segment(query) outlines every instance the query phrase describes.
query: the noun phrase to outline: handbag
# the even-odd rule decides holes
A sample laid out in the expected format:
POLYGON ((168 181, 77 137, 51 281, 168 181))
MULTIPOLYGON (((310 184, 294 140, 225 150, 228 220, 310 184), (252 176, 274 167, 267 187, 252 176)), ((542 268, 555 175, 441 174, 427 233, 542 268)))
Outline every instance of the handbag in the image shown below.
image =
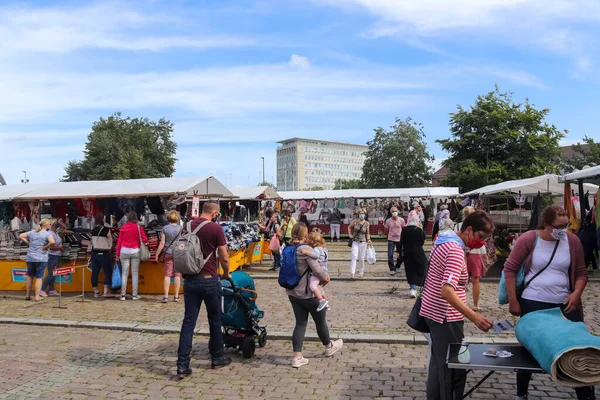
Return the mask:
POLYGON ((140 249, 139 256, 140 254, 140 259, 142 262, 150 259, 150 253, 149 249, 147 245, 143 243, 142 239, 141 230, 140 226, 138 224, 138 229, 140 245, 140 249))
MULTIPOLYGON (((97 251, 108 251, 112 250, 113 244, 113 239, 111 235, 107 236, 101 236, 102 231, 104 227, 102 227, 96 236, 92 236, 92 250, 97 251)), ((110 229, 109 232, 110 234, 110 229)))
POLYGON ((164 263, 165 256, 167 251, 173 244, 175 240, 177 240, 183 229, 183 227, 181 227, 179 232, 175 237, 170 243, 167 247, 164 248, 158 256, 158 262, 160 263, 164 263))
POLYGON ((272 252, 277 253, 281 250, 281 245, 278 237, 276 236, 278 235, 273 235, 270 239, 269 248, 272 252))
POLYGON ((370 265, 372 265, 376 263, 376 253, 374 247, 371 245, 369 245, 367 249, 367 255, 366 253, 367 263, 370 265))
MULTIPOLYGON (((557 241, 550 259, 547 265, 542 269, 535 274, 529 281, 525 283, 525 261, 521 266, 517 274, 516 279, 516 290, 517 298, 519 301, 525 289, 530 285, 532 281, 536 278, 549 267, 555 255, 560 242, 557 241)), ((502 305, 508 304, 509 302, 505 279, 504 272, 502 270, 498 291, 498 303, 502 305)), ((536 239, 534 245, 534 250, 537 243, 538 237, 536 232, 536 239)))
POLYGON ((429 333, 430 331, 429 327, 426 322, 425 318, 420 315, 420 312, 422 304, 422 296, 425 288, 425 284, 427 275, 433 254, 431 254, 429 260, 427 264, 427 268, 424 275, 423 286, 419 292, 416 300, 407 320, 407 324, 413 329, 419 332, 424 333, 429 333))
POLYGON ((111 289, 116 290, 120 289, 122 285, 122 279, 120 267, 118 262, 115 262, 113 269, 111 284, 111 289))
MULTIPOLYGON (((348 247, 352 247, 354 240, 356 236, 357 232, 354 232, 351 238, 349 239, 348 243, 348 247)), ((359 230, 359 231, 362 230, 363 226, 364 225, 360 225, 359 230)))

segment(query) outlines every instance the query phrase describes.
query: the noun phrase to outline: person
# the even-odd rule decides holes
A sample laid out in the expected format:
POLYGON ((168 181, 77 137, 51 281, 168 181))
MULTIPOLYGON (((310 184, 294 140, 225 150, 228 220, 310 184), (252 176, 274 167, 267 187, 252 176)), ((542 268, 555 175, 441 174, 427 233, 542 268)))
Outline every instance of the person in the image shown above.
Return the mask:
MULTIPOLYGON (((556 204, 543 209, 539 230, 525 232, 516 242, 504 266, 504 270, 510 313, 516 316, 523 316, 534 311, 559 307, 567 319, 576 322, 583 322, 583 309, 581 298, 588 281, 588 274, 584 259, 583 249, 577 236, 567 231, 569 220, 566 211, 556 204), (517 298, 516 275, 524 265, 526 287, 522 293, 521 298, 517 298)), ((527 399, 529 383, 531 378, 531 373, 517 373, 517 399, 527 399)), ((593 398, 594 389, 590 387, 576 388, 577 399, 588 399, 593 398)))
POLYGON ((232 279, 229 270, 229 257, 227 251, 227 244, 224 232, 221 226, 214 222, 219 214, 219 204, 214 201, 206 201, 203 206, 201 216, 188 223, 189 228, 199 237, 202 253, 206 260, 204 267, 198 275, 184 275, 184 304, 185 312, 180 334, 177 364, 177 374, 179 378, 191 375, 190 363, 194 332, 202 303, 205 302, 209 324, 209 350, 211 358, 211 369, 218 369, 231 364, 232 360, 223 354, 224 344, 222 326, 222 312, 221 308, 222 294, 221 279, 232 279), (220 277, 219 273, 219 262, 223 272, 220 277))
POLYGON ((50 227, 50 221, 47 219, 41 219, 37 229, 22 233, 19 236, 21 240, 29 246, 26 258, 27 269, 26 282, 26 300, 31 300, 31 288, 33 284, 33 279, 35 278, 34 296, 35 301, 39 301, 43 299, 40 295, 42 284, 42 279, 48 263, 48 250, 51 245, 55 244, 55 240, 48 230, 50 227))
POLYGON ((422 217, 424 220, 424 215, 422 211, 422 209, 418 202, 417 203, 416 201, 412 203, 412 208, 414 208, 410 212, 407 219, 411 219, 412 215, 417 215, 419 218, 419 223, 420 223, 419 227, 423 228, 423 222, 422 217))
POLYGON ((466 381, 466 371, 455 371, 453 380, 446 364, 446 358, 449 343, 462 343, 464 336, 464 316, 472 321, 480 330, 487 332, 492 326, 492 321, 469 308, 466 303, 466 286, 468 282, 468 276, 465 253, 466 248, 479 248, 483 246, 486 238, 493 233, 494 223, 485 212, 474 212, 466 218, 459 233, 452 230, 439 235, 433 246, 423 290, 420 314, 424 318, 430 330, 431 350, 427 384, 427 399, 447 399, 462 398, 466 381))
POLYGON ((440 229, 440 222, 442 218, 447 216, 449 218, 450 213, 448 209, 448 205, 446 204, 441 204, 437 213, 436 214, 434 221, 434 225, 432 233, 432 237, 436 237, 440 229))
POLYGON ((282 230, 283 240, 286 245, 288 245, 291 238, 293 228, 297 222, 293 216, 292 217, 292 213, 289 209, 282 212, 283 221, 282 222, 282 230))
POLYGON ((306 212, 301 210, 298 222, 300 222, 304 224, 308 227, 309 225, 308 218, 307 220, 306 212))
POLYGON ((369 223, 366 219, 366 211, 363 207, 358 210, 358 219, 355 219, 350 225, 348 229, 348 234, 352 241, 352 255, 350 269, 352 279, 356 278, 355 277, 357 261, 360 261, 359 272, 359 276, 361 279, 364 275, 364 265, 366 249, 368 244, 372 244, 370 234, 370 227, 369 223))
POLYGON ((388 241, 388 264, 390 272, 390 275, 395 275, 399 269, 403 261, 402 254, 402 245, 401 238, 402 230, 406 225, 404 219, 399 216, 399 212, 397 207, 393 207, 390 209, 392 217, 385 222, 385 229, 388 241), (394 264, 394 253, 397 252, 398 256, 397 262, 394 264))
POLYGON ((172 254, 174 244, 181 232, 182 228, 179 223, 180 219, 178 211, 172 210, 168 212, 167 219, 169 224, 163 227, 163 231, 157 251, 155 261, 158 262, 160 253, 164 250, 164 278, 163 282, 164 296, 161 303, 168 303, 168 299, 171 282, 171 277, 173 277, 174 285, 174 302, 179 302, 180 300, 179 294, 181 283, 181 273, 174 270, 173 258, 172 254))
MULTIPOLYGON (((310 314, 316 326, 317 333, 321 342, 325 347, 325 357, 331 357, 343 347, 343 342, 341 339, 337 340, 331 340, 326 317, 326 312, 316 312, 319 304, 317 299, 308 287, 308 279, 301 279, 298 285, 293 289, 286 289, 286 293, 292 306, 296 321, 292 336, 292 340, 294 356, 292 363, 293 368, 299 368, 309 362, 302 354, 303 344, 308 321, 308 315, 310 314)), ((309 250, 312 254, 312 249, 306 245, 308 233, 308 228, 303 224, 296 224, 293 230, 290 244, 299 246, 296 253, 296 267, 299 274, 302 275, 306 273, 307 269, 321 281, 325 285, 330 281, 330 277, 320 266, 316 260, 302 253, 309 250)))
POLYGON ((416 298, 417 294, 416 290, 418 286, 422 286, 425 274, 425 270, 427 265, 427 259, 423 247, 426 237, 424 230, 419 227, 419 219, 417 215, 413 215, 408 222, 407 226, 402 231, 401 237, 405 271, 410 290, 408 295, 412 298, 416 298))
POLYGON ((338 243, 340 239, 340 230, 341 226, 342 218, 341 214, 337 206, 333 208, 332 212, 329 217, 331 242, 333 242, 337 239, 338 243))
MULTIPOLYGON (((312 250, 302 250, 302 253, 306 256, 318 261, 321 268, 328 274, 327 260, 328 262, 328 251, 325 245, 325 241, 320 231, 315 230, 309 234, 307 242, 308 246, 312 247, 312 250)), ((311 273, 310 275, 309 282, 310 289, 319 302, 317 309, 317 313, 325 309, 329 310, 329 303, 325 296, 324 288, 323 288, 322 283, 318 277, 311 273)))
POLYGON ((281 265, 281 245, 280 241, 281 233, 281 228, 279 220, 279 215, 277 211, 274 211, 271 220, 270 232, 269 234, 270 238, 269 249, 271 252, 273 259, 273 266, 269 269, 272 271, 278 271, 281 265))
MULTIPOLYGON (((479 311, 480 285, 481 277, 485 276, 485 269, 484 262, 487 258, 487 254, 486 247, 484 246, 478 249, 467 249, 466 252, 467 267, 470 281, 472 282, 473 292, 473 305, 474 303, 473 311, 479 311)), ((475 211, 474 207, 466 206, 462 211, 463 219, 475 211)), ((462 221, 455 226, 455 231, 460 231, 462 225, 462 221)))
POLYGON ((128 277, 131 266, 132 284, 132 299, 137 300, 141 298, 138 294, 138 286, 140 259, 140 237, 142 242, 146 244, 149 242, 144 229, 138 225, 138 215, 134 212, 130 212, 127 216, 127 221, 120 229, 116 251, 116 258, 121 261, 122 273, 122 284, 120 300, 125 302, 128 277))
MULTIPOLYGON (((108 298, 113 296, 110 291, 112 283, 112 273, 113 269, 111 265, 112 259, 112 251, 103 249, 95 249, 92 241, 91 262, 92 273, 91 278, 91 282, 94 292, 94 297, 100 297, 100 293, 98 289, 99 275, 100 271, 104 271, 103 288, 103 297, 108 298)), ((108 238, 111 236, 111 232, 110 228, 106 227, 104 223, 104 215, 100 213, 94 216, 95 227, 91 230, 91 237, 104 237, 108 238)))
POLYGON ((62 245, 62 237, 64 236, 64 232, 59 221, 56 221, 52 224, 49 232, 53 238, 55 243, 49 247, 48 253, 47 274, 43 280, 40 295, 41 297, 56 296, 59 294, 55 291, 55 278, 52 271, 56 268, 60 268, 61 258, 62 252, 64 248, 62 245))

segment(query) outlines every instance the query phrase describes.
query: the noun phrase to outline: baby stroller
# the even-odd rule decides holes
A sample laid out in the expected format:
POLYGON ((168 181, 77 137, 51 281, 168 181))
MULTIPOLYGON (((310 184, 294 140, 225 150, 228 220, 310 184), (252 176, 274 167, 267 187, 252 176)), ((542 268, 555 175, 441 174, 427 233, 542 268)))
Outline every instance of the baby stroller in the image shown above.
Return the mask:
POLYGON ((264 317, 264 312, 259 310, 255 302, 257 295, 253 279, 246 273, 242 271, 236 271, 231 274, 231 280, 222 280, 223 309, 222 322, 224 337, 224 343, 226 347, 236 347, 240 349, 245 358, 249 358, 253 356, 255 352, 257 341, 260 348, 265 346, 267 342, 267 332, 265 327, 261 327, 258 323, 264 317))

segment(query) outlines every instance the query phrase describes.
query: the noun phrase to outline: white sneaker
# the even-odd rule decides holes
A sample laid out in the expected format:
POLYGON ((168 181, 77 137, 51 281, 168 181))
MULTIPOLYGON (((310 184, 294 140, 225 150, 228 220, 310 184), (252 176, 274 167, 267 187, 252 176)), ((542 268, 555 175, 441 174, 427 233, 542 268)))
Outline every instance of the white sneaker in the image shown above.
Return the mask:
POLYGON ((137 295, 134 295, 132 298, 132 300, 136 301, 141 299, 141 296, 137 295))
POLYGON ((292 365, 293 368, 300 368, 300 367, 309 363, 309 360, 303 357, 299 358, 294 358, 292 365))
POLYGON ((317 309, 317 312, 319 312, 328 307, 329 302, 325 299, 321 299, 319 302, 317 309))
POLYGON ((343 340, 341 339, 337 339, 339 340, 335 340, 331 341, 332 345, 331 347, 326 348, 325 355, 327 357, 331 357, 343 347, 343 340))
POLYGON ((394 270, 395 271, 390 271, 389 275, 392 276, 396 275, 397 272, 394 270))
POLYGON ((410 289, 410 295, 409 293, 410 298, 415 298, 417 297, 417 293, 415 289, 410 289))

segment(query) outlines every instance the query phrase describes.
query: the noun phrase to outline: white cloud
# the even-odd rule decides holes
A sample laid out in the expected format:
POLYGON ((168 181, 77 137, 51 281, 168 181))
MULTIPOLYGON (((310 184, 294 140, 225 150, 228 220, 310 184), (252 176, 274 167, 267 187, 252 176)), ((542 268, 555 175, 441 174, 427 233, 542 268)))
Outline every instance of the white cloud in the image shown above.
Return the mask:
POLYGON ((297 67, 303 69, 307 69, 311 66, 310 62, 307 57, 301 56, 294 54, 293 53, 290 60, 289 65, 293 67, 297 67))

